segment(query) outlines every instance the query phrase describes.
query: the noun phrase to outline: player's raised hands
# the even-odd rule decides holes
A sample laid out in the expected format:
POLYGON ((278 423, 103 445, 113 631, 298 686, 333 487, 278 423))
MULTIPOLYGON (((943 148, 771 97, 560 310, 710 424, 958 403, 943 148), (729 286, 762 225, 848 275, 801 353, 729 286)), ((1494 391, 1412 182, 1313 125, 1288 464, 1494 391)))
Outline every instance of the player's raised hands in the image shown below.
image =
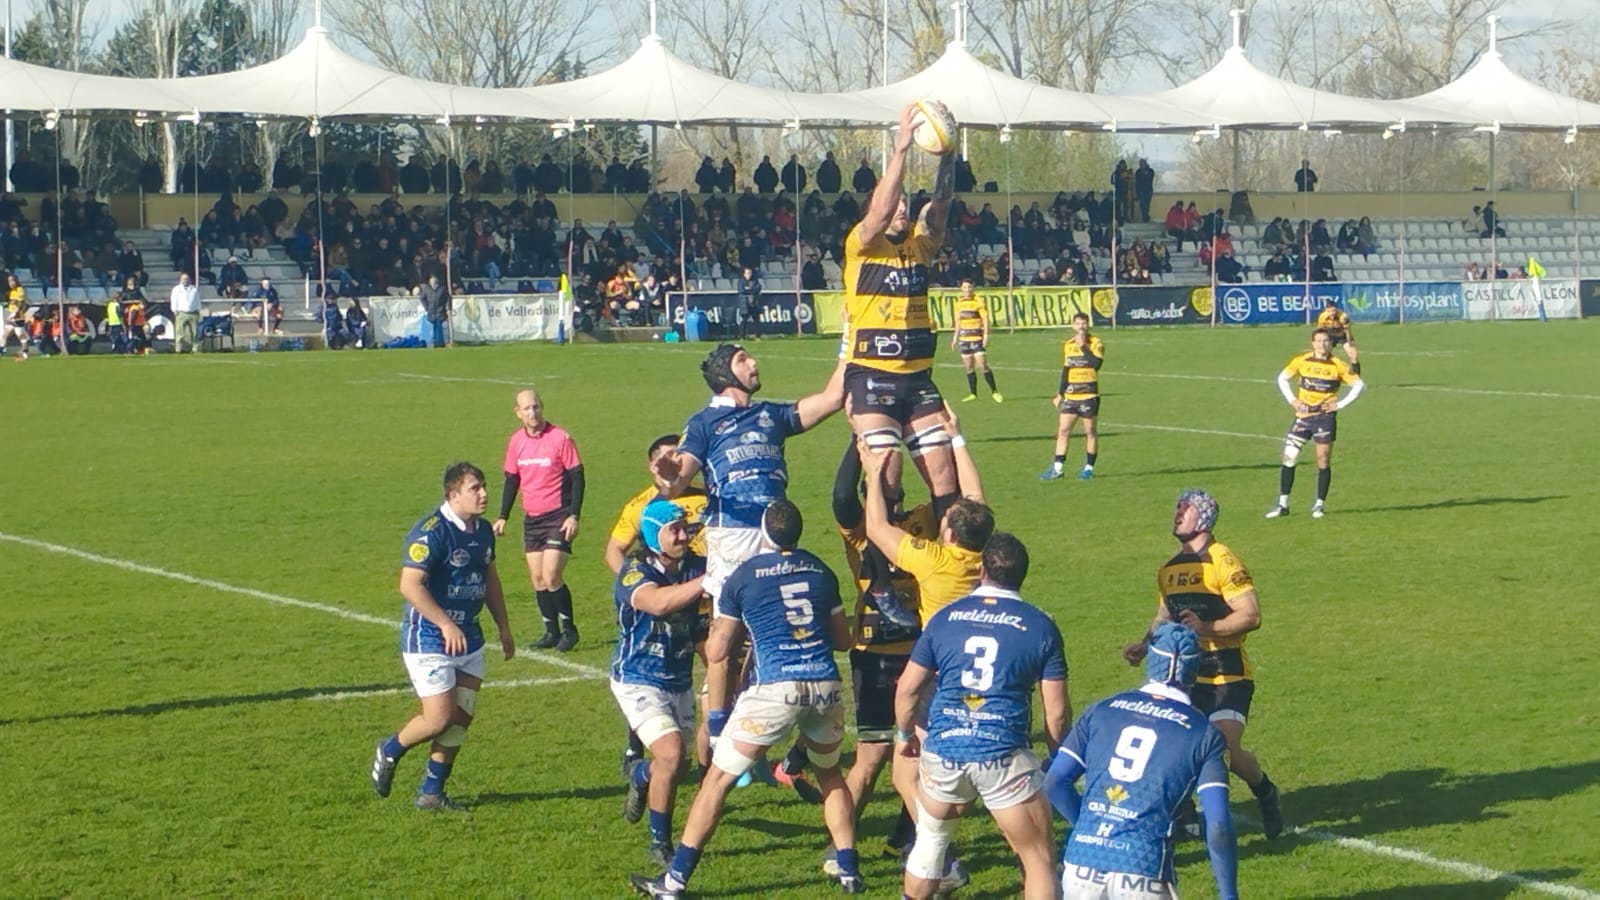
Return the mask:
POLYGON ((1137 665, 1143 661, 1147 653, 1146 641, 1142 640, 1138 642, 1129 644, 1124 647, 1121 654, 1125 661, 1130 665, 1137 665))
POLYGON ((941 416, 941 420, 945 431, 953 438, 961 434, 958 416, 948 402, 943 403, 943 411, 941 416))
POLYGON ((676 450, 670 450, 661 454, 650 462, 652 473, 667 483, 675 482, 681 471, 681 454, 676 450))

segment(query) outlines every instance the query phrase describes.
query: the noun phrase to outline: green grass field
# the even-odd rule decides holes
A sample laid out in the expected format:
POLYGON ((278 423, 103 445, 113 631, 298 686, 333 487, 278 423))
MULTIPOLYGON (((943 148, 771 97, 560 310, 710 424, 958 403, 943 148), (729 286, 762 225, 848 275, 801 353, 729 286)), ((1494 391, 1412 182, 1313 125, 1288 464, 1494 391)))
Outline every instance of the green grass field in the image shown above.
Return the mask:
MULTIPOLYGON (((0 468, 0 665, 5 766, 4 895, 432 895, 625 896, 625 874, 648 869, 645 828, 622 823, 617 760, 624 725, 601 676, 614 643, 603 539, 624 499, 645 486, 644 446, 704 403, 699 345, 487 348, 4 362, 4 466, 0 468), (418 814, 408 803, 422 766, 416 753, 403 762, 394 797, 375 799, 366 779, 372 745, 415 710, 396 651, 397 571, 405 530, 437 501, 444 464, 465 457, 495 473, 513 427, 512 393, 525 383, 541 389, 549 415, 580 442, 591 487, 569 575, 585 640, 569 657, 529 654, 490 664, 488 687, 450 788, 473 812, 458 817, 418 814)), ((1076 708, 1137 682, 1116 651, 1140 634, 1154 608, 1153 572, 1172 553, 1171 504, 1182 487, 1205 486, 1221 500, 1219 535, 1253 568, 1265 623, 1249 642, 1260 685, 1247 739, 1281 788, 1293 833, 1269 844, 1242 824, 1240 882, 1246 897, 1600 897, 1600 637, 1595 598, 1600 408, 1593 322, 1368 327, 1360 333, 1368 394, 1343 415, 1327 519, 1306 516, 1315 479, 1304 461, 1290 519, 1262 520, 1276 493, 1276 455, 1290 416, 1271 380, 1307 339, 1303 329, 1109 331, 1099 478, 1041 484, 1035 476, 1049 461, 1061 333, 998 336, 991 350, 1006 402, 958 405, 1000 523, 1029 543, 1035 564, 1024 594, 1057 617, 1065 634, 1076 708)), ((737 791, 694 886, 706 896, 824 896, 821 813, 775 788, 737 791)), ((790 443, 791 494, 810 517, 808 545, 843 567, 826 500, 847 426, 839 417, 790 443)), ((832 365, 833 341, 765 341, 755 346, 769 397, 792 398, 820 387, 832 365)), ((971 820, 959 838, 977 896, 1010 896, 1018 888, 1008 852, 988 821, 971 820)), ((897 808, 882 794, 863 823, 865 871, 874 896, 898 896, 896 866, 875 854, 897 808)), ((520 643, 538 637, 531 587, 508 538, 501 567, 520 643)), ((1203 849, 1190 843, 1179 856, 1185 896, 1215 896, 1203 849)), ((965 393, 944 350, 938 378, 949 397, 965 393)), ((1236 781, 1236 810, 1253 822, 1254 804, 1236 781)))

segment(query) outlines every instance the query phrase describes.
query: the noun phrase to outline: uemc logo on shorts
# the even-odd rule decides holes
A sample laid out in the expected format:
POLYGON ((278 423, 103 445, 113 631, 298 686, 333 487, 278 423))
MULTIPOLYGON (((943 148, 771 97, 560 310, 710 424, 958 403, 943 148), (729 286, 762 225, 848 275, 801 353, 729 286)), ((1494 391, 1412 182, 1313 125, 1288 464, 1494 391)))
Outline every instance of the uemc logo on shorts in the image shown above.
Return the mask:
POLYGON ((971 764, 980 771, 1004 771, 1012 764, 1012 755, 1008 754, 1001 757, 990 760, 979 761, 971 764))
POLYGON ((825 706, 836 705, 841 702, 841 693, 839 689, 826 692, 816 692, 804 690, 797 693, 786 693, 782 701, 788 706, 825 706))

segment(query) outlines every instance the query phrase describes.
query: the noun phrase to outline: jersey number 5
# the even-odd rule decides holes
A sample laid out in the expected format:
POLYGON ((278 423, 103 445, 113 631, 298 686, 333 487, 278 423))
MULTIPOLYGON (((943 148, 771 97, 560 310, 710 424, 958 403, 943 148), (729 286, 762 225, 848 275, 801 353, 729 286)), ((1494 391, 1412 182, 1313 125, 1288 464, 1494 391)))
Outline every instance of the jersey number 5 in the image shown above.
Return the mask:
POLYGON ((1141 726, 1128 726, 1123 729, 1120 735, 1108 767, 1109 773, 1116 780, 1130 783, 1138 781, 1144 773, 1157 740, 1157 733, 1152 729, 1141 726))
POLYGON ((801 627, 811 625, 814 619, 814 610, 811 601, 804 596, 809 586, 804 582, 794 582, 781 585, 780 590, 787 622, 793 626, 801 627))
POLYGON ((995 638, 986 636, 972 636, 964 644, 964 652, 972 658, 971 665, 961 673, 961 682, 963 687, 975 691, 986 691, 992 686, 994 678, 994 663, 998 650, 998 643, 995 638))

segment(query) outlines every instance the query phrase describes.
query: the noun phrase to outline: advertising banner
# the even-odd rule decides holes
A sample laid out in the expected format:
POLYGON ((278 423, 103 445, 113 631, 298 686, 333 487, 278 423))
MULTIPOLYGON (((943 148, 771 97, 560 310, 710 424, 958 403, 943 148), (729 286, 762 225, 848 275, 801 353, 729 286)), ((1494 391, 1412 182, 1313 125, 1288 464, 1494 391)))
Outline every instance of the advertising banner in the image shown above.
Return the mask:
POLYGON ((1463 282, 1461 286, 1464 300, 1466 318, 1470 320, 1536 319, 1545 318, 1574 318, 1578 316, 1578 283, 1571 279, 1546 279, 1507 280, 1490 282, 1463 282))
MULTIPOLYGON (((1079 286, 996 288, 978 288, 975 292, 988 306, 991 330, 1070 328, 1072 317, 1079 312, 1089 313, 1094 324, 1105 325, 1111 322, 1110 311, 1114 310, 1115 296, 1108 288, 1092 288, 1079 286)), ((836 290, 812 293, 820 331, 824 334, 841 334, 844 318, 844 294, 836 290)), ((947 331, 952 330, 954 302, 959 295, 959 289, 939 287, 930 290, 929 303, 936 330, 947 331)))
MULTIPOLYGON (((1116 289, 1114 296, 1115 323, 1119 327, 1154 325, 1207 324, 1211 321, 1212 297, 1209 286, 1189 287, 1154 286, 1150 287, 1125 287, 1116 289)), ((1101 290, 1096 290, 1095 303, 1098 312, 1101 304, 1101 290)))
MULTIPOLYGON (((757 334, 765 336, 775 336, 817 333, 817 313, 810 294, 801 294, 798 303, 793 293, 762 293, 757 334)), ((683 330, 687 297, 687 309, 706 312, 711 337, 731 337, 738 334, 740 318, 744 313, 738 293, 722 292, 693 292, 685 294, 677 294, 670 298, 672 325, 683 330)))
POLYGON ((1582 317, 1587 318, 1600 316, 1600 280, 1586 279, 1580 282, 1580 310, 1582 317))
POLYGON ((1403 320, 1407 322, 1430 320, 1461 320, 1464 316, 1462 284, 1458 282, 1376 282, 1372 283, 1345 283, 1344 288, 1344 309, 1354 323, 1397 323, 1403 320))
POLYGON ((1282 324, 1306 324, 1315 320, 1316 313, 1323 308, 1327 299, 1342 302, 1344 294, 1342 283, 1271 283, 1216 285, 1217 320, 1222 324, 1239 325, 1282 324))
MULTIPOLYGON (((555 340, 562 313, 561 297, 556 294, 542 295, 467 295, 453 298, 450 328, 453 341, 460 343, 490 343, 543 340, 555 340)), ((375 340, 380 343, 399 337, 424 337, 424 317, 420 302, 415 297, 372 297, 367 309, 375 340)))

